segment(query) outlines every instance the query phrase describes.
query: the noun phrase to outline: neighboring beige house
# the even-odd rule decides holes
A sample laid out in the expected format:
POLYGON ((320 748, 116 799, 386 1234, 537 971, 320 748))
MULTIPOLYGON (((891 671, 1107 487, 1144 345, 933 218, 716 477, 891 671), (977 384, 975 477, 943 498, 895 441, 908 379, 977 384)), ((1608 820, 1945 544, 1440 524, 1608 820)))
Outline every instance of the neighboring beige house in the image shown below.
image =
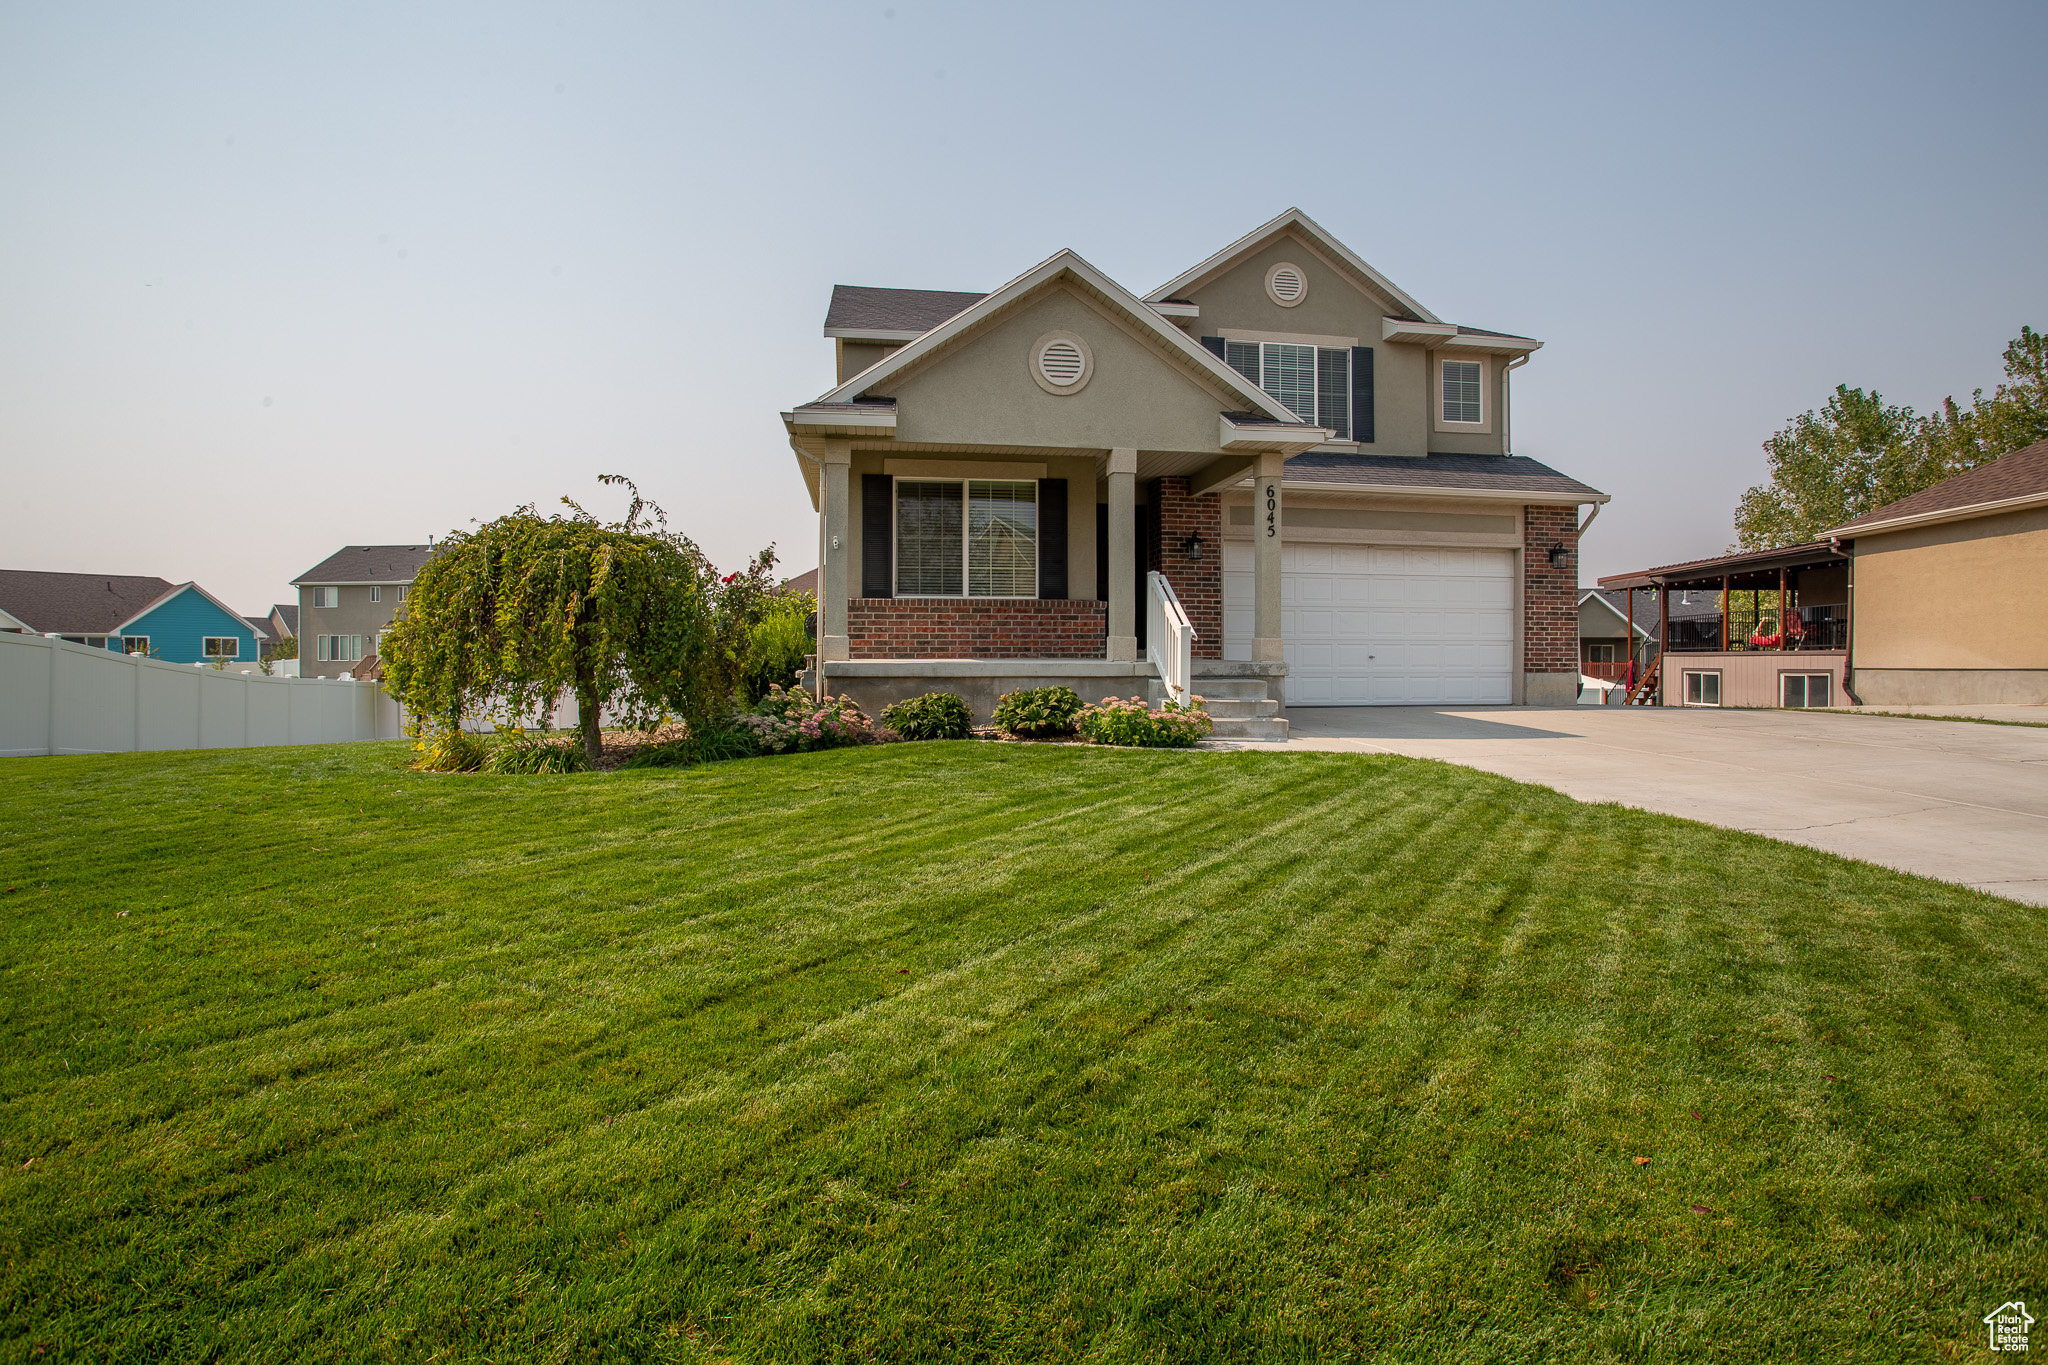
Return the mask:
POLYGON ((1853 559, 1852 689, 1864 705, 2048 704, 2048 442, 2044 440, 1835 527, 1826 534, 1849 544, 1853 559))
POLYGON ((431 542, 408 546, 347 546, 292 581, 299 592, 299 677, 355 676, 365 657, 377 654, 379 635, 390 626, 419 569, 435 551, 431 542))
POLYGON ((1290 210, 1142 298, 1064 250, 991 293, 838 287, 824 329, 837 348, 837 385, 782 415, 820 523, 818 686, 870 704, 941 687, 964 694, 981 714, 1009 688, 1059 681, 1095 697, 1170 690, 1187 681, 1241 734, 1283 735, 1278 705, 1573 703, 1578 686, 1577 549, 1580 509, 1607 496, 1512 450, 1510 376, 1542 343, 1443 321, 1298 210, 1290 210))

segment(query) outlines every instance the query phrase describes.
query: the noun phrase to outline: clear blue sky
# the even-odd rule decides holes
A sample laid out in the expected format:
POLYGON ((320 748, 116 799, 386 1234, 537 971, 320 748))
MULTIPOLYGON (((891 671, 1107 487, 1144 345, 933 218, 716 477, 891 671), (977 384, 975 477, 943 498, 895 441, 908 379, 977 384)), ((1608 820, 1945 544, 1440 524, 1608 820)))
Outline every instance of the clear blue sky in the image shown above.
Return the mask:
POLYGON ((1548 342, 1517 378, 1516 447, 1615 495, 1585 544, 1586 576, 1721 550, 1739 491, 1762 476, 1761 440, 1844 381, 1923 408, 1998 380, 2000 348, 2023 324, 2048 325, 2046 6, 980 5, 864 5, 7 5, 0 17, 0 565, 193 577, 249 612, 286 597, 288 580, 346 542, 406 542, 568 491, 612 511, 594 476, 627 472, 723 565, 775 539, 791 572, 811 564, 814 524, 776 413, 829 386, 830 347, 818 334, 834 282, 985 290, 1065 246, 1142 292, 1296 203, 1440 315, 1548 342))

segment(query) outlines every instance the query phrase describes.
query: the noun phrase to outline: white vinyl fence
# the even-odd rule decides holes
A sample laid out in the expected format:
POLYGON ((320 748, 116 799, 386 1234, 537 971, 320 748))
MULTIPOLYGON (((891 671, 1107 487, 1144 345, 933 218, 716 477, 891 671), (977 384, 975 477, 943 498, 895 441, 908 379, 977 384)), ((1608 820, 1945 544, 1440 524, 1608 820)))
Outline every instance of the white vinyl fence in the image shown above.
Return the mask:
POLYGON ((28 634, 0 633, 0 756, 10 756, 313 744, 400 737, 401 712, 379 682, 291 678, 173 664, 28 634))

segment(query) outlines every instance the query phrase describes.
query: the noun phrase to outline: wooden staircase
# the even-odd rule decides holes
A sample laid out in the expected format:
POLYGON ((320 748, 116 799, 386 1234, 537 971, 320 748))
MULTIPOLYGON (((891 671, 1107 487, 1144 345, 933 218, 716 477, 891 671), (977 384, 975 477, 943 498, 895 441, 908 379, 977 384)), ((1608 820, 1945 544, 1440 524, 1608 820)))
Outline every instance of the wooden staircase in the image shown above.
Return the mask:
POLYGON ((1664 656, 1660 653, 1644 672, 1642 676, 1626 695, 1623 705, 1658 705, 1658 683, 1664 656))

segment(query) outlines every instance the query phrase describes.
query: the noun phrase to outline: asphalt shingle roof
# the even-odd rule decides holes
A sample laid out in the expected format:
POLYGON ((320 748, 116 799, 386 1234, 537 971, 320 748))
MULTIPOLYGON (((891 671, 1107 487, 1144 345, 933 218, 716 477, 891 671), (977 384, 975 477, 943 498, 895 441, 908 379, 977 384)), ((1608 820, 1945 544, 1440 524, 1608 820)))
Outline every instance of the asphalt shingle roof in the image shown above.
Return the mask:
POLYGON ((1984 504, 2048 493, 2048 439, 2006 455, 1855 518, 1834 529, 1836 534, 1854 533, 1858 528, 1903 518, 1953 511, 1984 504))
POLYGON ((1494 491, 1550 498, 1599 497, 1598 491, 1529 457, 1435 453, 1420 457, 1330 454, 1311 451, 1288 459, 1285 467, 1287 479, 1326 483, 1494 491))
POLYGON ((845 329, 924 332, 941 324, 987 296, 983 293, 834 285, 825 325, 826 329, 845 329))
POLYGON ((107 634, 173 589, 174 585, 159 577, 73 573, 23 570, 0 570, 0 608, 39 633, 107 634))
POLYGON ((272 614, 282 622, 289 634, 296 636, 298 628, 299 610, 297 604, 273 604, 272 614))
POLYGON ((292 581, 294 586, 353 583, 410 583, 435 550, 424 544, 401 546, 347 546, 292 581))

